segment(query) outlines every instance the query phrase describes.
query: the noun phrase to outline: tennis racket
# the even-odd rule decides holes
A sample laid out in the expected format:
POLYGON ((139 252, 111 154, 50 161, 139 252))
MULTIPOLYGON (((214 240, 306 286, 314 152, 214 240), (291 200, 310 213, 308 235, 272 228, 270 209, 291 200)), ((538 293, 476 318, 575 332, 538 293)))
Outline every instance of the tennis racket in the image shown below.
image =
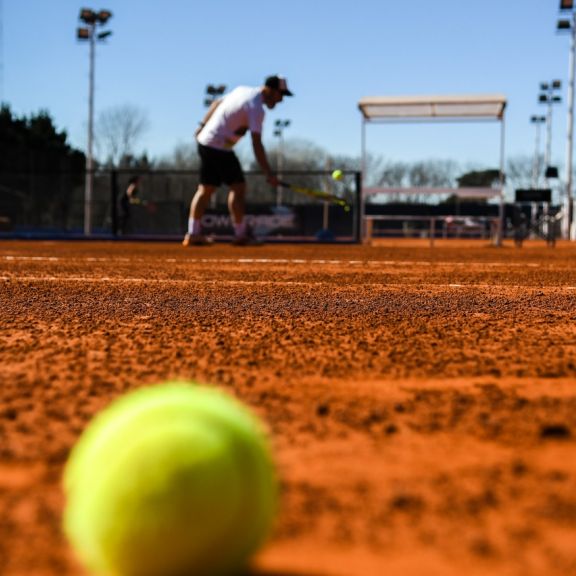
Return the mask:
POLYGON ((292 185, 291 183, 281 181, 280 185, 297 193, 301 194, 322 200, 341 206, 345 212, 349 212, 351 208, 349 204, 343 199, 335 195, 320 190, 304 187, 292 185))
POLYGON ((136 205, 145 208, 148 213, 152 214, 156 213, 158 208, 156 203, 152 201, 138 198, 130 198, 130 205, 136 205))

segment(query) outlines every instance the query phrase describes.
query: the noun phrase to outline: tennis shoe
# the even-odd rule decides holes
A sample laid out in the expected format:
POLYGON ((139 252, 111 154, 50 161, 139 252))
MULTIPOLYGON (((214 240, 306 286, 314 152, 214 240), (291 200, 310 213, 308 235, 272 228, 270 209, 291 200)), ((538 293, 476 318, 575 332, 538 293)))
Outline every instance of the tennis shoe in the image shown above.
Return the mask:
POLYGON ((232 244, 236 246, 259 246, 264 245, 262 241, 255 237, 251 229, 248 229, 244 235, 235 237, 232 244))
POLYGON ((213 244, 213 239, 205 236, 201 234, 194 235, 186 234, 181 244, 185 247, 198 246, 209 246, 213 244))

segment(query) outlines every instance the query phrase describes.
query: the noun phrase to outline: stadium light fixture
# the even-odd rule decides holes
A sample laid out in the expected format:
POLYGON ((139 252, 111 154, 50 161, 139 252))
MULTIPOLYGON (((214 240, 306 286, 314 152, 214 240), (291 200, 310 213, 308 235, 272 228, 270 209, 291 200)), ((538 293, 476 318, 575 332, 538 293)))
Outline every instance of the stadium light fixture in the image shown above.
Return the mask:
POLYGON ((95 23, 97 19, 97 14, 93 10, 85 8, 82 8, 80 12, 80 16, 79 17, 84 23, 89 24, 91 25, 95 23))
POLYGON ((576 53, 576 16, 572 0, 561 0, 560 10, 569 10, 572 12, 570 20, 562 19, 557 22, 557 31, 570 31, 569 72, 567 126, 566 163, 566 178, 562 217, 562 237, 572 240, 576 238, 576 231, 574 227, 573 176, 573 151, 574 109, 574 104, 576 53))
POLYGON ((105 24, 112 16, 112 12, 108 10, 100 10, 97 15, 97 19, 101 24, 105 24))
POLYGON ((94 185, 93 131, 94 123, 94 88, 95 66, 95 47, 97 42, 103 40, 111 35, 112 31, 105 31, 97 33, 97 27, 105 25, 112 16, 112 12, 108 10, 100 10, 98 13, 91 9, 86 8, 82 8, 80 12, 79 18, 86 26, 79 27, 77 30, 77 39, 83 41, 89 41, 90 47, 89 98, 88 125, 88 137, 86 159, 86 175, 84 205, 84 232, 88 237, 92 232, 92 200, 94 185))
POLYGON ((226 90, 227 86, 222 84, 218 85, 209 84, 206 88, 206 97, 204 103, 206 107, 210 107, 214 101, 223 95, 226 90))
POLYGON ((530 122, 535 125, 536 129, 535 134, 535 149, 533 161, 532 172, 532 188, 536 189, 538 186, 540 170, 540 127, 546 120, 546 116, 532 115, 530 119, 530 122))
POLYGON ((560 80, 551 80, 553 81, 540 83, 541 92, 538 99, 539 102, 547 105, 547 114, 546 118, 547 124, 547 133, 545 153, 544 163, 546 174, 549 174, 555 172, 550 170, 551 156, 552 130, 552 111, 553 105, 562 102, 562 97, 555 93, 562 88, 562 84, 560 80))
POLYGON ((108 10, 101 10, 97 12, 91 9, 87 8, 82 8, 79 17, 84 23, 88 24, 93 25, 97 23, 104 24, 112 17, 112 12, 108 10))
MULTIPOLYGON (((284 141, 283 134, 285 129, 291 125, 290 120, 284 119, 277 119, 275 122, 275 129, 273 134, 279 138, 279 143, 277 155, 277 176, 280 181, 282 177, 284 158, 284 141)), ((282 200, 283 188, 280 184, 277 188, 277 206, 282 206, 282 200)))

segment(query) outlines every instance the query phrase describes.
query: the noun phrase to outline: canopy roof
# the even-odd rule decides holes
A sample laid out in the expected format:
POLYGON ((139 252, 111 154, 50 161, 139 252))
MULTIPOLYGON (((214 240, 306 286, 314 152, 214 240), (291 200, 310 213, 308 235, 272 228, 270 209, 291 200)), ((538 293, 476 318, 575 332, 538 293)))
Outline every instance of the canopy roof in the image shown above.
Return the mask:
POLYGON ((365 119, 370 121, 375 120, 391 121, 429 119, 433 120, 470 119, 485 119, 502 120, 507 101, 503 95, 496 94, 480 95, 418 96, 365 97, 359 101, 358 106, 365 119))
POLYGON ((425 195, 450 195, 462 198, 489 198, 500 197, 503 192, 501 188, 476 187, 454 188, 423 188, 414 187, 410 188, 392 187, 388 188, 380 187, 368 187, 363 189, 363 193, 367 195, 388 194, 386 195, 402 194, 403 196, 414 195, 420 196, 425 195))

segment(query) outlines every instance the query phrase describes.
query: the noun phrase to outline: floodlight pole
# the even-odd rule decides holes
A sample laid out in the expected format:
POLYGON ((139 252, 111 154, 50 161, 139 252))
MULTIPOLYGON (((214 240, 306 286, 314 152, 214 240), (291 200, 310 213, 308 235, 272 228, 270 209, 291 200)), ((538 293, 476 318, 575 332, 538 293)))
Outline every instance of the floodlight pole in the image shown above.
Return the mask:
POLYGON ((551 162, 551 153, 552 131, 552 100, 550 100, 548 104, 546 126, 546 142, 544 164, 545 170, 550 166, 551 162))
POLYGON ((550 82, 542 82, 540 85, 541 92, 538 99, 539 103, 547 104, 547 112, 546 119, 547 125, 546 144, 544 161, 544 165, 547 173, 550 167, 551 157, 552 127, 552 109, 554 104, 562 101, 561 96, 555 94, 555 91, 560 90, 561 86, 561 80, 553 80, 550 82))
POLYGON ((562 223, 562 236, 570 240, 576 239, 576 230, 574 230, 573 205, 573 139, 574 117, 574 93, 576 54, 576 14, 574 11, 573 1, 561 0, 560 11, 571 11, 570 20, 559 20, 557 24, 557 31, 570 30, 569 74, 568 95, 567 132, 566 157, 566 185, 562 223))
MULTIPOLYGON (((275 126, 274 135, 279 137, 279 143, 277 157, 277 179, 282 180, 284 148, 283 130, 290 125, 290 120, 281 120, 279 119, 275 121, 275 126)), ((282 206, 282 195, 283 189, 281 185, 277 185, 277 206, 282 206)))
POLYGON ((89 236, 92 232, 92 202, 94 186, 94 169, 93 146, 94 112, 95 56, 95 33, 93 25, 90 36, 89 61, 89 101, 88 124, 88 137, 87 146, 86 169, 84 213, 84 235, 89 236))
POLYGON ((4 37, 3 14, 3 0, 0 0, 0 104, 2 104, 4 97, 4 66, 3 53, 4 37))
POLYGON ((500 123, 500 162, 499 179, 500 193, 498 211, 497 236, 495 242, 496 247, 502 247, 504 234, 505 204, 505 198, 504 189, 506 180, 505 175, 505 146, 506 136, 505 113, 505 105, 499 117, 500 123))
POLYGON ((562 229, 563 237, 572 240, 574 235, 572 230, 573 218, 573 200, 572 196, 573 180, 573 152, 574 96, 576 37, 576 15, 572 14, 569 60, 568 106, 567 125, 566 166, 566 188, 564 202, 564 210, 562 222, 562 229))
POLYGON ((535 126, 535 147, 532 170, 532 188, 535 189, 539 187, 540 165, 540 128, 542 123, 546 121, 546 117, 542 116, 531 116, 531 121, 535 126))
POLYGON ((86 25, 77 29, 77 36, 79 40, 88 40, 90 44, 89 55, 89 94, 88 127, 88 135, 86 159, 86 172, 84 206, 84 235, 89 236, 92 232, 92 202, 94 186, 94 156, 93 158, 94 106, 95 64, 95 48, 97 40, 102 40, 110 35, 110 31, 103 32, 99 34, 95 33, 98 25, 104 25, 112 17, 112 13, 108 10, 101 10, 97 12, 87 8, 81 9, 79 19, 86 25))
MULTIPOLYGON (((208 84, 205 89, 205 96, 204 103, 205 107, 210 108, 212 104, 222 97, 226 90, 227 86, 223 84, 219 85, 213 84, 208 84)), ((217 206, 217 194, 212 194, 210 198, 210 207, 214 210, 217 206)))
POLYGON ((359 235, 361 243, 366 242, 366 233, 365 214, 366 210, 365 203, 366 200, 364 192, 364 186, 366 181, 367 163, 366 156, 367 152, 366 139, 366 128, 367 120, 362 110, 361 129, 361 155, 360 178, 361 185, 360 190, 359 222, 359 235))

